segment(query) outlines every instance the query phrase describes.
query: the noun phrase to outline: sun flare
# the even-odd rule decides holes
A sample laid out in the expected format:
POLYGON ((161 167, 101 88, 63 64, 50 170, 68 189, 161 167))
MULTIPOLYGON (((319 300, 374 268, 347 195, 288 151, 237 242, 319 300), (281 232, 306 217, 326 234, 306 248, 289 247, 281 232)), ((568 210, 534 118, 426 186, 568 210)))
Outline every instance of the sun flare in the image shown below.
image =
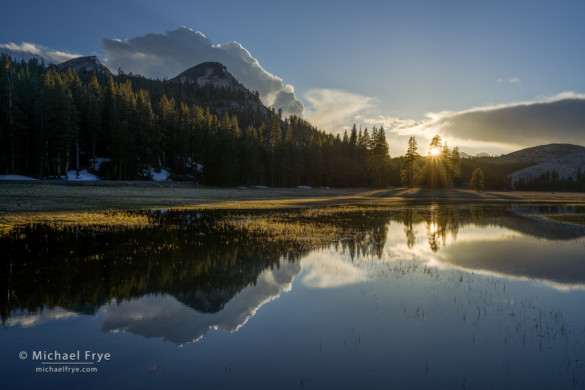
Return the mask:
POLYGON ((440 154, 441 150, 438 148, 435 147, 430 149, 430 155, 433 156, 438 156, 440 154))

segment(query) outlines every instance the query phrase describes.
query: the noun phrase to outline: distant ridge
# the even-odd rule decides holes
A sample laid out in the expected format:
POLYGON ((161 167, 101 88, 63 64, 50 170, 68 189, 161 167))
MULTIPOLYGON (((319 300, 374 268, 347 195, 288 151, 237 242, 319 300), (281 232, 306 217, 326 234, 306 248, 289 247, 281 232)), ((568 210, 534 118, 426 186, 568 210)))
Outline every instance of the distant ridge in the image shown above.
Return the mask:
POLYGON ((547 145, 542 145, 523 149, 495 158, 495 161, 503 163, 514 163, 519 162, 536 164, 575 153, 585 152, 585 147, 572 144, 549 144, 547 145))
POLYGON ((77 72, 82 71, 101 73, 109 76, 113 75, 110 71, 97 56, 86 56, 84 57, 78 57, 64 62, 57 65, 57 68, 62 71, 68 69, 70 69, 77 72))
POLYGON ((198 83, 201 87, 210 82, 215 86, 238 89, 247 90, 238 80, 234 78, 224 65, 218 62, 205 62, 187 69, 169 81, 181 82, 198 83))
POLYGON ((551 173, 555 171, 560 179, 565 179, 570 177, 576 180, 578 171, 585 172, 585 147, 571 144, 547 144, 523 149, 500 157, 494 158, 494 161, 505 164, 512 163, 525 163, 531 165, 526 168, 513 172, 508 175, 513 185, 520 180, 528 180, 535 179, 547 172, 551 173))

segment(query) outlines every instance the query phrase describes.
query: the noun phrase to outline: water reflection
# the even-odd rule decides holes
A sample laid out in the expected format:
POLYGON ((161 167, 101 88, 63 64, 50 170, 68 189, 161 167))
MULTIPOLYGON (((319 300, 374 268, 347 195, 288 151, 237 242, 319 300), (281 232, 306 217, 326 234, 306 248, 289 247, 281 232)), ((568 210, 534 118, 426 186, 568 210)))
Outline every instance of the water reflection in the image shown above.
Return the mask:
POLYGON ((49 321, 83 314, 100 316, 100 330, 107 332, 126 331, 149 338, 162 338, 176 344, 199 340, 212 328, 232 332, 241 327, 263 305, 290 290, 294 279, 301 274, 301 283, 308 288, 333 288, 366 281, 371 275, 359 265, 361 259, 376 259, 380 263, 401 260, 416 260, 432 266, 456 268, 507 277, 539 280, 560 289, 585 288, 585 265, 583 261, 585 228, 572 225, 563 225, 533 215, 550 211, 514 207, 497 207, 432 205, 385 209, 363 208, 333 208, 321 210, 253 213, 148 211, 151 225, 133 229, 109 229, 29 225, 0 239, 0 249, 6 259, 2 266, 3 295, 0 302, 3 322, 6 326, 32 326, 49 321), (342 253, 347 254, 347 261, 339 260, 342 253))
POLYGON ((180 300, 170 295, 148 295, 140 298, 113 304, 105 305, 99 310, 99 314, 104 316, 100 326, 101 331, 126 331, 149 338, 160 337, 179 345, 192 341, 196 341, 202 337, 211 329, 233 332, 237 330, 248 321, 262 305, 279 297, 281 292, 290 290, 293 279, 300 271, 300 262, 295 262, 281 264, 278 268, 263 270, 256 280, 255 284, 242 289, 239 293, 226 303, 222 310, 213 313, 198 311, 186 305, 184 299, 180 300))

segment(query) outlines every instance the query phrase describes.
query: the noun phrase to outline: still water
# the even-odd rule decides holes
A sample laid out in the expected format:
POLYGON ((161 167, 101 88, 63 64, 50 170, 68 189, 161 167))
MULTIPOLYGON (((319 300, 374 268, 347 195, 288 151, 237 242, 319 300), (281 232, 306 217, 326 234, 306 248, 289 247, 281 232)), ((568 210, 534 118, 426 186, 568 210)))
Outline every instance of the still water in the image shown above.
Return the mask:
POLYGON ((146 222, 135 226, 38 224, 25 226, 0 237, 2 268, 0 382, 5 389, 53 388, 196 389, 429 389, 503 389, 507 388, 560 389, 585 387, 585 228, 575 225, 559 224, 541 217, 548 214, 585 212, 571 207, 541 207, 457 205, 422 205, 391 208, 333 208, 298 211, 141 211, 146 222))

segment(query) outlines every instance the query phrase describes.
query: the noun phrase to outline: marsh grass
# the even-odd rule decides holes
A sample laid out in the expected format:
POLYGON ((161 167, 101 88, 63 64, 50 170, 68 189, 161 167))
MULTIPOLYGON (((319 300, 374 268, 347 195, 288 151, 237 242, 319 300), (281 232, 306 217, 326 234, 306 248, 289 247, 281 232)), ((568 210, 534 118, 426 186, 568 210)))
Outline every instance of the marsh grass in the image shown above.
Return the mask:
POLYGON ((96 211, 76 212, 30 213, 0 215, 0 237, 17 228, 32 224, 45 224, 55 228, 71 226, 89 227, 120 228, 133 228, 150 225, 147 214, 141 213, 109 210, 100 212, 96 211))

